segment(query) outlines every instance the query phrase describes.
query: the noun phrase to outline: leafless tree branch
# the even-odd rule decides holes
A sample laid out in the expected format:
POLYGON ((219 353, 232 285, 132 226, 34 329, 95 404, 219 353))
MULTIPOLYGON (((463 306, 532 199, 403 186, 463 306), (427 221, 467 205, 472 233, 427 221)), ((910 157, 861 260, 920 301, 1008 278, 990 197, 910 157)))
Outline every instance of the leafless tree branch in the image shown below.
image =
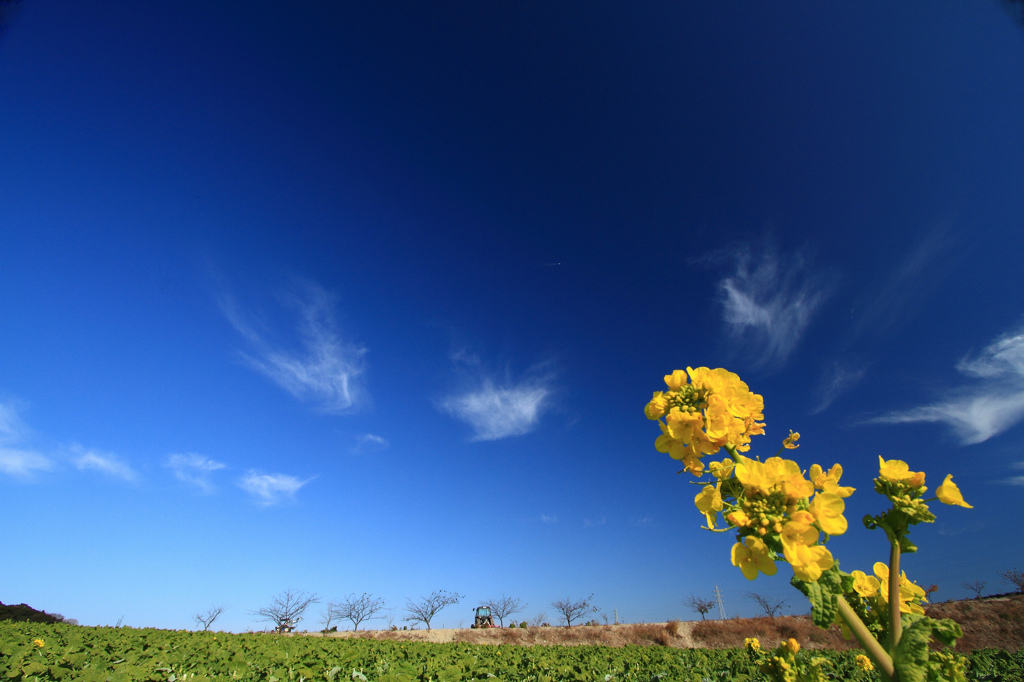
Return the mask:
POLYGON ((575 600, 568 598, 563 599, 552 602, 551 606, 565 618, 567 626, 571 627, 573 620, 578 620, 589 614, 598 612, 598 608, 592 605, 594 595, 592 594, 588 597, 583 599, 575 600))

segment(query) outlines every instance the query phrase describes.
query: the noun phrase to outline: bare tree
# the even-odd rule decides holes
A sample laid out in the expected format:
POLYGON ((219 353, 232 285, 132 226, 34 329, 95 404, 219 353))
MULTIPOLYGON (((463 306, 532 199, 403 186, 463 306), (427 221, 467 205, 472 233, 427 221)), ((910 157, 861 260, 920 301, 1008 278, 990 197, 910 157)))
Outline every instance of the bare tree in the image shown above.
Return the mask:
POLYGON ((779 611, 780 613, 782 608, 786 603, 786 600, 779 600, 773 597, 756 593, 748 593, 747 597, 753 600, 765 613, 769 617, 773 620, 779 611))
POLYGON ((416 601, 411 600, 407 601, 406 610, 410 615, 403 620, 410 622, 423 622, 429 631, 431 627, 431 621, 438 612, 447 606, 457 604, 465 597, 457 593, 440 590, 433 593, 416 601))
POLYGON ((483 605, 489 607, 493 616, 499 618, 499 627, 504 627, 503 622, 503 618, 516 613, 522 612, 528 605, 522 603, 520 599, 502 595, 501 599, 484 601, 483 605))
POLYGON ((1012 569, 1000 573, 1000 575, 1004 580, 1013 584, 1021 591, 1024 592, 1024 571, 1017 569, 1012 569))
POLYGON ((983 581, 974 581, 972 582, 966 582, 962 584, 964 588, 974 593, 976 599, 981 598, 981 594, 983 590, 987 583, 983 581))
POLYGON ((702 620, 706 620, 705 615, 714 607, 716 602, 713 600, 700 598, 695 595, 691 594, 684 602, 690 609, 701 614, 702 620))
POLYGON ((546 620, 546 613, 540 612, 528 622, 529 627, 541 627, 546 620))
POLYGON ((353 623, 353 630, 357 631, 360 624, 364 621, 380 617, 376 615, 385 609, 385 600, 363 592, 361 596, 350 595, 344 600, 337 602, 333 602, 328 605, 328 611, 332 612, 335 618, 349 620, 353 623))
POLYGON ((223 613, 226 608, 223 604, 218 606, 213 606, 204 613, 200 612, 195 614, 193 618, 197 625, 201 625, 203 630, 204 631, 208 631, 213 622, 223 613))
POLYGON ((320 596, 290 589, 276 596, 275 596, 271 605, 255 611, 254 615, 261 616, 261 620, 275 623, 275 632, 289 632, 295 628, 305 610, 312 604, 320 602, 320 596))
POLYGON ((331 628, 331 623, 338 618, 336 611, 334 608, 333 604, 328 604, 325 609, 320 618, 320 622, 324 626, 322 632, 325 633, 329 632, 331 628))
POLYGON ((598 608, 592 605, 593 597, 593 593, 589 597, 575 601, 568 597, 563 599, 552 602, 551 606, 565 618, 567 626, 571 627, 572 621, 581 619, 587 615, 598 612, 598 608))

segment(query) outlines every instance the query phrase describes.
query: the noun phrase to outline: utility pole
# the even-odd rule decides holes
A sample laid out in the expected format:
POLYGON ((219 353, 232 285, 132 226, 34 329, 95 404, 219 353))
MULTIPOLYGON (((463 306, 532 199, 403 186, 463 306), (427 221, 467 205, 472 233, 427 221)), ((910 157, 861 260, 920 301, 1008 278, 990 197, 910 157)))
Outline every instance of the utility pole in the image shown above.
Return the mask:
POLYGON ((722 620, 726 619, 725 611, 720 591, 716 584, 714 591, 718 608, 719 616, 722 620))
POLYGON ((617 609, 616 607, 614 610, 613 608, 614 614, 614 624, 619 624, 619 621, 617 609))

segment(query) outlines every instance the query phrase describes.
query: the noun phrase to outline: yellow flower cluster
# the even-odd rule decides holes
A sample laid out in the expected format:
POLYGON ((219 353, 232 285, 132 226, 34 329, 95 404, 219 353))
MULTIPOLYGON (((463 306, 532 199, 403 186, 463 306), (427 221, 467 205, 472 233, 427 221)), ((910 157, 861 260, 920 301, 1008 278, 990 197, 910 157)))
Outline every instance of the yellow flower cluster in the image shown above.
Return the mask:
POLYGON ((858 654, 855 658, 855 663, 858 668, 863 671, 868 672, 874 670, 874 666, 871 661, 868 657, 862 654, 858 654))
MULTIPOLYGON (((876 491, 886 496, 893 503, 893 509, 905 515, 908 524, 929 523, 935 519, 922 495, 929 489, 925 486, 925 473, 910 471, 908 463, 898 460, 887 460, 879 456, 879 475, 874 482, 876 491)), ((944 504, 973 508, 964 501, 960 491, 952 479, 952 475, 948 475, 936 491, 937 499, 944 504)))
POLYGON ((649 419, 658 421, 663 434, 654 442, 656 449, 684 462, 687 471, 699 476, 704 467, 699 458, 717 452, 724 446, 743 452, 748 450, 751 435, 763 434, 763 398, 751 392, 746 384, 735 374, 724 369, 689 368, 685 372, 677 369, 664 378, 669 391, 655 392, 644 412, 649 419))
POLYGON ((811 468, 811 480, 806 479, 796 461, 774 457, 762 462, 738 456, 733 472, 742 489, 726 518, 731 525, 739 530, 739 541, 732 549, 732 560, 751 581, 761 572, 771 576, 777 571, 771 555, 780 553, 792 567, 797 578, 809 582, 815 581, 834 564, 833 556, 820 542, 820 532, 830 536, 844 533, 849 525, 843 514, 845 507, 843 499, 854 491, 838 485, 843 470, 837 464, 827 474, 817 465, 811 468))
MULTIPOLYGON (((888 589, 889 569, 887 565, 881 562, 876 562, 873 567, 874 576, 869 576, 857 569, 850 574, 854 580, 854 591, 862 599, 865 606, 875 613, 884 616, 888 610, 888 589)), ((904 570, 900 576, 899 598, 900 602, 899 606, 901 613, 909 613, 924 615, 924 609, 923 604, 927 603, 926 592, 919 586, 909 580, 904 570)))
POLYGON ((36 647, 41 648, 45 646, 44 640, 40 639, 33 639, 32 642, 36 647))

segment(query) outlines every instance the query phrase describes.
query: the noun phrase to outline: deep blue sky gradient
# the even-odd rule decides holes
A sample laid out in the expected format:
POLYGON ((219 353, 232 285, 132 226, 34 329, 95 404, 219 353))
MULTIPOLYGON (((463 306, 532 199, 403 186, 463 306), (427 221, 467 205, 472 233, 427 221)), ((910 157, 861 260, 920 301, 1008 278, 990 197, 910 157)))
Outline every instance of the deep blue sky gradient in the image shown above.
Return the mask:
POLYGON ((786 569, 750 584, 729 563, 730 538, 701 531, 692 486, 652 444, 659 430, 641 411, 664 374, 687 365, 730 368, 765 398, 767 430, 752 452, 770 457, 790 428, 802 432, 801 465, 843 463, 851 531, 829 544, 845 569, 870 569, 887 545, 858 521, 881 507, 871 489, 879 455, 906 460, 934 486, 952 472, 974 511, 941 507, 938 523, 915 531, 922 554, 905 559, 909 576, 946 599, 967 596, 964 581, 986 580, 989 592, 1009 591, 997 572, 1024 565, 1024 548, 1008 530, 1024 523, 1024 325, 1024 34, 996 3, 533 3, 124 2, 28 2, 0 39, 0 514, 12 560, 0 562, 0 602, 30 604, 89 623, 188 628, 195 611, 226 602, 225 629, 263 628, 250 613, 290 586, 331 598, 368 591, 386 598, 400 624, 406 599, 444 588, 467 595, 434 625, 469 624, 475 603, 506 592, 554 620, 553 599, 591 594, 602 611, 631 622, 693 617, 681 600, 721 587, 729 615, 756 613, 747 591, 776 595, 803 611, 786 569))

